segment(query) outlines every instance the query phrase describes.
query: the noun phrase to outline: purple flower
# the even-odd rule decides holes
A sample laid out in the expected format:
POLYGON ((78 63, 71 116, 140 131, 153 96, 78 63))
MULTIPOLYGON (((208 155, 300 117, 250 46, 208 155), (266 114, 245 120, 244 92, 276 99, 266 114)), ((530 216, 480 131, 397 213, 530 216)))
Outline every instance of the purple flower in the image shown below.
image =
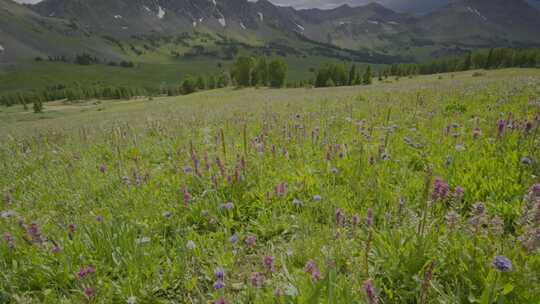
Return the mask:
POLYGON ((70 224, 68 228, 69 228, 70 233, 75 233, 76 229, 77 229, 77 225, 73 223, 71 224, 70 224))
POLYGON ((95 290, 93 288, 89 287, 85 287, 84 289, 84 293, 85 295, 88 299, 92 299, 95 295, 95 290))
POLYGON ((286 182, 280 182, 276 187, 275 191, 277 196, 279 197, 283 197, 286 196, 288 186, 286 182))
POLYGON ((104 219, 103 216, 99 215, 97 216, 96 217, 96 221, 99 222, 103 222, 104 219))
POLYGON ((521 165, 526 166, 526 167, 531 165, 532 161, 531 159, 527 157, 523 157, 521 160, 521 165))
POLYGON ((345 221, 345 217, 342 210, 339 208, 338 207, 335 211, 335 216, 336 224, 339 226, 343 226, 345 221))
POLYGON ((220 208, 226 210, 230 210, 234 208, 234 204, 232 202, 228 202, 224 204, 223 204, 219 207, 222 207, 220 208))
POLYGON ((497 255, 499 256, 495 256, 492 262, 493 265, 497 271, 502 272, 507 272, 512 270, 512 265, 511 261, 507 258, 503 256, 497 255))
POLYGON ((358 225, 360 222, 360 217, 357 215, 353 215, 352 218, 352 225, 354 226, 358 226, 358 225))
POLYGON ((292 203, 295 207, 301 207, 303 203, 301 203, 303 202, 297 199, 294 199, 292 203))
POLYGON ((248 246, 252 247, 256 245, 257 237, 253 235, 248 235, 250 236, 247 236, 245 241, 248 246))
POLYGON ((479 129, 481 128, 475 128, 473 131, 473 137, 474 139, 478 139, 482 134, 481 130, 479 129))
POLYGON ((39 225, 36 223, 32 223, 28 229, 27 228, 27 233, 29 234, 32 239, 33 242, 36 243, 42 243, 41 231, 39 225))
POLYGON ((226 300, 223 298, 220 299, 214 302, 216 304, 227 304, 226 300))
POLYGON ((224 269, 221 267, 219 267, 214 270, 214 275, 217 280, 224 280, 224 269))
POLYGON ((219 290, 225 287, 225 284, 223 280, 219 280, 219 279, 213 284, 213 288, 216 290, 219 290))
POLYGON ((309 274, 310 274, 313 281, 317 281, 320 280, 321 276, 320 270, 317 265, 313 260, 309 260, 306 264, 304 268, 304 271, 309 274))
POLYGON ((83 279, 89 275, 95 273, 96 271, 94 267, 88 266, 90 267, 85 267, 81 268, 77 275, 79 279, 83 279))
POLYGON ((262 287, 262 286, 264 282, 264 278, 261 274, 257 272, 253 272, 250 276, 250 280, 253 287, 262 287))
POLYGON ((52 252, 55 254, 57 254, 61 252, 62 250, 62 248, 60 246, 56 245, 52 248, 52 252))
POLYGON ((12 235, 6 233, 4 236, 4 239, 8 248, 11 249, 15 248, 14 247, 14 239, 12 235))
POLYGON ((338 173, 338 169, 334 167, 330 169, 330 172, 334 175, 338 173))
POLYGON ((322 200, 322 197, 319 195, 315 195, 313 198, 313 200, 318 202, 322 200))
POLYGON ((448 196, 449 191, 449 187, 447 183, 446 183, 440 179, 436 179, 433 185, 432 198, 435 201, 441 200, 441 201, 445 200, 448 196))
POLYGON ((368 208, 366 218, 365 217, 365 222, 366 226, 370 227, 373 226, 373 222, 374 222, 373 218, 374 218, 373 210, 372 208, 368 208))
POLYGON ((378 303, 378 299, 374 289, 373 282, 370 280, 366 280, 363 285, 363 288, 366 294, 367 299, 369 304, 376 304, 378 303))
POLYGON ((236 234, 234 234, 230 236, 229 241, 234 244, 238 242, 238 238, 236 234))
POLYGON ((101 164, 103 165, 100 165, 99 169, 101 173, 106 173, 107 169, 107 166, 105 164, 101 164))
POLYGON ((284 293, 282 289, 278 287, 274 290, 274 296, 276 297, 280 297, 284 296, 284 293))
POLYGON ((185 205, 187 206, 191 200, 191 195, 188 190, 187 187, 184 186, 183 189, 183 200, 185 205))
POLYGON ((263 257, 263 265, 268 272, 273 272, 274 270, 274 257, 270 256, 267 256, 263 257))
POLYGON ((503 119, 499 119, 497 122, 497 135, 498 137, 502 137, 503 134, 506 127, 506 123, 503 119))

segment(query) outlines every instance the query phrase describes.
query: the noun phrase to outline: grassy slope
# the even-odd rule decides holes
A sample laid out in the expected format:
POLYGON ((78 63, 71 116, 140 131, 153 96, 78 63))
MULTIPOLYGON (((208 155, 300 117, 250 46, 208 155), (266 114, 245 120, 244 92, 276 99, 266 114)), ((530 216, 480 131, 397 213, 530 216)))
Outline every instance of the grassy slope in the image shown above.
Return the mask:
POLYGON ((74 129, 95 124, 109 123, 117 121, 143 122, 147 116, 159 116, 166 113, 173 113, 187 108, 191 111, 203 109, 224 110, 220 115, 235 115, 226 111, 231 106, 237 107, 240 105, 245 106, 247 111, 252 107, 260 107, 266 102, 295 103, 299 102, 304 103, 311 100, 342 99, 352 99, 361 94, 372 94, 383 89, 391 101, 400 96, 393 95, 393 91, 418 90, 440 86, 445 88, 456 83, 462 85, 484 84, 508 78, 540 76, 540 69, 507 69, 486 72, 483 77, 471 77, 475 71, 470 71, 443 75, 441 80, 438 75, 420 76, 412 79, 404 78, 398 81, 391 79, 382 83, 376 81, 374 85, 336 88, 306 89, 236 89, 230 88, 203 92, 185 96, 156 98, 153 102, 146 99, 119 102, 107 101, 98 103, 88 102, 84 104, 66 105, 61 102, 50 103, 45 105, 45 113, 36 115, 28 111, 24 111, 20 105, 8 108, 0 107, 0 133, 32 133, 48 127, 57 128, 74 129))
POLYGON ((471 77, 472 71, 451 75, 420 77, 364 87, 305 89, 227 89, 149 101, 106 102, 100 105, 48 105, 45 115, 22 113, 20 107, 8 108, 9 113, 0 113, 0 135, 15 135, 0 141, 0 191, 6 198, 1 210, 0 233, 4 238, 0 243, 0 303, 126 303, 132 295, 140 303, 210 303, 224 296, 228 303, 366 303, 363 281, 372 280, 381 303, 421 303, 422 286, 426 286, 424 303, 536 303, 540 296, 540 255, 527 251, 517 239, 529 228, 521 224, 524 196, 532 185, 540 182, 538 134, 525 132, 515 124, 497 136, 497 121, 512 112, 516 122, 530 121, 539 108, 528 100, 530 95, 539 97, 540 70, 502 70, 489 72, 483 77, 471 77), (430 203, 428 195, 444 191, 425 180, 430 167, 434 177, 449 183, 449 198, 430 203), (209 170, 202 159, 200 178, 185 168, 192 165, 190 150, 213 161, 209 170), (511 272, 497 273, 491 263, 495 255, 504 255, 514 263, 511 272), (225 289, 213 290, 215 268, 225 268, 225 289), (264 278, 264 287, 253 288, 249 278, 254 271, 264 278), (274 292, 277 287, 296 298, 275 300, 274 292), (273 193, 277 184, 287 182, 289 191, 280 196, 273 193), (273 269, 265 269, 262 262, 264 256, 273 256, 273 269), (93 301, 85 300, 84 289, 91 287, 95 291, 93 301), (317 270, 307 274, 304 265, 320 266, 320 282, 317 270), (362 224, 371 208, 373 227, 362 224), (215 136, 223 129, 225 152, 215 136), (457 222, 446 225, 446 215, 458 215, 457 222), (530 166, 519 165, 523 155, 533 160, 530 166), (223 175, 214 163, 218 156, 225 167, 223 175), (256 245, 246 246, 246 237, 257 236, 256 245), (242 176, 241 181, 227 181, 228 174, 242 176), (235 203, 230 211, 219 206, 228 201, 235 203), (92 273, 77 275, 86 266, 96 270, 92 273), (389 155, 385 161, 381 155, 381 141, 389 155), (482 136, 473 140, 473 129, 480 128, 482 136), (182 189, 189 191, 189 201, 184 204, 182 189), (470 226, 472 216, 485 225, 470 226), (353 214, 360 218, 359 226, 351 224, 353 214), (234 232, 239 242, 233 245, 229 238, 234 232), (478 201, 485 202, 485 209, 473 206, 478 201), (35 223, 34 229, 25 230, 24 224, 35 223), (463 195, 457 195, 457 185, 465 189, 463 195), (423 218, 424 228, 418 229, 419 218, 423 218), (237 155, 244 155, 246 162, 237 161, 237 155), (496 216, 504 221, 494 226, 496 216), (454 124, 449 135, 443 131, 454 124), (428 265, 435 265, 431 277, 428 265))
MULTIPOLYGON (((82 84, 91 84, 100 82, 112 85, 126 86, 149 87, 155 88, 179 83, 186 74, 197 75, 205 75, 216 74, 220 71, 216 63, 221 62, 224 68, 228 69, 232 63, 231 61, 220 61, 213 58, 200 58, 188 60, 180 59, 176 60, 170 59, 158 63, 154 62, 139 63, 137 68, 124 68, 101 65, 81 66, 73 64, 42 62, 28 62, 12 68, 6 71, 0 71, 0 93, 5 92, 21 90, 42 89, 49 85, 60 84, 71 84, 75 82, 82 84)), ((317 69, 321 62, 338 62, 338 60, 318 57, 308 57, 304 58, 293 56, 282 58, 289 64, 289 80, 307 80, 314 75, 308 71, 312 68, 317 69)), ((358 63, 360 67, 366 64, 358 63)))

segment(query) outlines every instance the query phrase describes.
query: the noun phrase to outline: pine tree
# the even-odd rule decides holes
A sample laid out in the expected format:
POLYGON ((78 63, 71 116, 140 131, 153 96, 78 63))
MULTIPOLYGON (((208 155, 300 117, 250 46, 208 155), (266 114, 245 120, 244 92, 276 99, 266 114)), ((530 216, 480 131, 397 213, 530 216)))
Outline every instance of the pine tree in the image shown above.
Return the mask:
POLYGON ((363 83, 364 85, 368 85, 372 84, 372 75, 371 66, 368 65, 368 66, 365 73, 364 74, 363 79, 363 83))
POLYGON ((353 85, 355 84, 356 72, 356 66, 357 65, 353 64, 349 72, 348 85, 353 85))

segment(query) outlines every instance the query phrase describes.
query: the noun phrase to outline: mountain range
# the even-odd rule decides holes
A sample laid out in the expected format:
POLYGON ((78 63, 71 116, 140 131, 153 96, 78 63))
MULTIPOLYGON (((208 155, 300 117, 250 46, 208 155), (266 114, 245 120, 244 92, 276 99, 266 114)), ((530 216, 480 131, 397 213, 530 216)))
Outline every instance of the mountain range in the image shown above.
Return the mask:
POLYGON ((377 3, 358 6, 343 5, 332 9, 300 9, 278 6, 266 0, 251 1, 245 0, 45 0, 35 5, 22 5, 9 0, 0 0, 0 62, 15 62, 38 56, 46 57, 69 56, 83 52, 113 60, 189 54, 196 56, 220 55, 234 41, 234 47, 246 50, 286 54, 349 57, 370 62, 410 61, 459 53, 472 49, 504 46, 523 47, 540 45, 540 12, 524 0, 454 0, 426 14, 420 15, 397 12, 377 3))

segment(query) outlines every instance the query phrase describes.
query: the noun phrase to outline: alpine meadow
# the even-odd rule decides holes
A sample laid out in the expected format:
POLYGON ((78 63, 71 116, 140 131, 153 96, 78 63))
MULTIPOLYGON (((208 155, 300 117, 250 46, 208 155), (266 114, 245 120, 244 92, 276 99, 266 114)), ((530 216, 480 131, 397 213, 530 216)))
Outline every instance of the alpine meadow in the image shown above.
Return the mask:
POLYGON ((540 304, 540 4, 533 0, 374 1, 122 0, 60 0, 24 1, 0 0, 0 304, 60 303, 195 304, 540 304))

